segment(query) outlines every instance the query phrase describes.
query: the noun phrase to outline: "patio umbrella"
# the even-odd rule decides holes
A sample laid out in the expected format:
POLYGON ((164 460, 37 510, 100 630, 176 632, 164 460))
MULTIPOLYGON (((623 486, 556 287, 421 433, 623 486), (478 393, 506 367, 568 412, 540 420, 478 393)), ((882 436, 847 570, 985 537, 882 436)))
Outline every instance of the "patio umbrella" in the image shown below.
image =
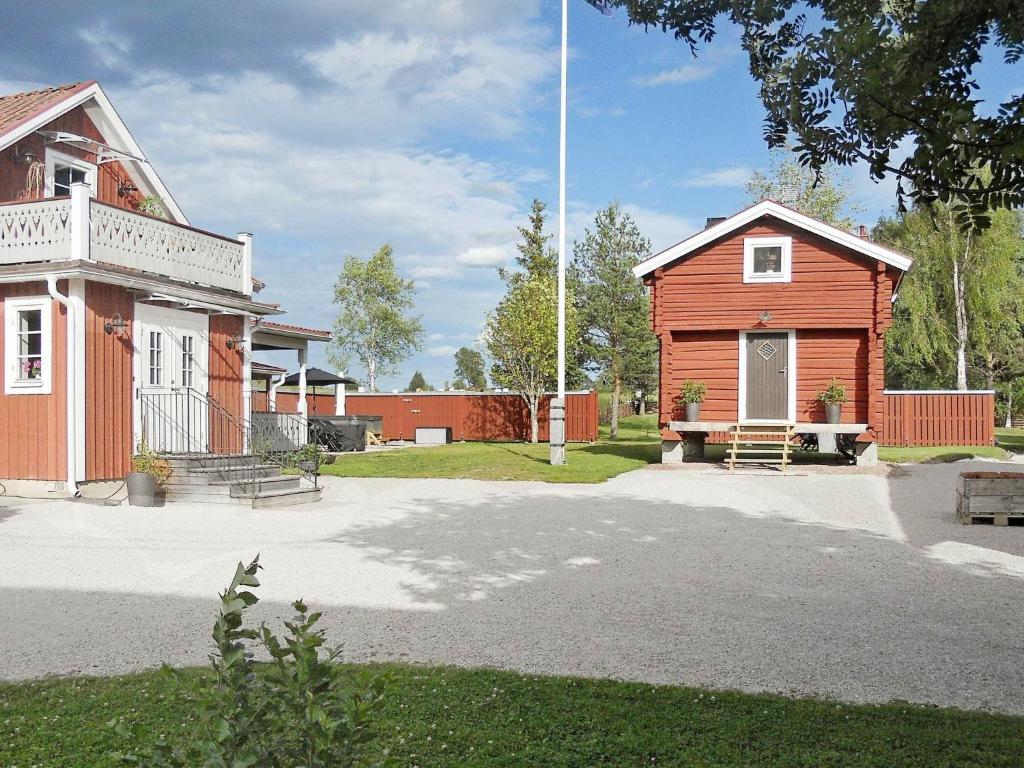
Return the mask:
MULTIPOLYGON (((313 413, 315 413, 316 391, 315 386, 322 386, 337 385, 339 384, 354 385, 359 382, 349 377, 342 377, 319 368, 314 367, 306 368, 306 384, 313 387, 313 413)), ((297 372, 286 377, 284 381, 284 385, 298 386, 300 379, 300 374, 297 372)))

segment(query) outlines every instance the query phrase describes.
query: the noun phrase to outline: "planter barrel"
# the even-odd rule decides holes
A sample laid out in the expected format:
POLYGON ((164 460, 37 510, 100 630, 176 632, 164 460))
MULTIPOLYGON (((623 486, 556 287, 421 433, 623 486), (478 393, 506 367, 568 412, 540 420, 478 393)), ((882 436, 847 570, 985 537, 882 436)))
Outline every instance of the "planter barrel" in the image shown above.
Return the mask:
POLYGON ((828 423, 833 424, 839 424, 841 421, 841 416, 842 404, 825 404, 826 418, 828 423))
POLYGON ((132 472, 126 476, 126 482, 129 504, 138 507, 152 507, 157 506, 157 497, 158 485, 156 476, 148 473, 132 472))
POLYGON ((686 421, 689 422, 696 422, 700 420, 701 403, 687 403, 685 407, 686 421))

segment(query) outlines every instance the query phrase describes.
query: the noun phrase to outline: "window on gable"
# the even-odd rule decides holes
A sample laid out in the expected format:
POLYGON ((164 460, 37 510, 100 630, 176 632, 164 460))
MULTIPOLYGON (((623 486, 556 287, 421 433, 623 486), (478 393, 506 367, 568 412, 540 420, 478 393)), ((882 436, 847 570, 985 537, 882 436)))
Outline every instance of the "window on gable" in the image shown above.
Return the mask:
POLYGON ((91 194, 95 194, 96 167, 90 163, 49 148, 46 153, 46 172, 47 190, 49 196, 69 196, 71 192, 71 184, 81 182, 89 185, 91 194))
POLYGON ((61 164, 55 166, 53 181, 54 189, 54 196, 69 196, 71 193, 71 184, 79 182, 87 183, 87 172, 83 169, 61 164))
POLYGON ((744 240, 744 283, 771 282, 791 282, 791 260, 792 240, 788 237, 751 237, 744 240))
POLYGON ((4 350, 4 394, 49 394, 51 390, 51 320, 50 299, 46 297, 7 299, 4 303, 5 325, 4 350))

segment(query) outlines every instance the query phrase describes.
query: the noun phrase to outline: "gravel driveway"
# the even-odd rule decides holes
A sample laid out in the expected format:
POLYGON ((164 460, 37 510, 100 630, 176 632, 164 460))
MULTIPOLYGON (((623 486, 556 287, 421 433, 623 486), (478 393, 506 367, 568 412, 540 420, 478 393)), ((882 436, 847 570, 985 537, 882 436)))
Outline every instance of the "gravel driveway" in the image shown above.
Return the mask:
POLYGON ((961 527, 952 520, 955 474, 989 464, 917 466, 892 475, 727 476, 717 472, 639 470, 598 486, 434 480, 329 479, 324 503, 274 512, 180 505, 154 510, 0 498, 0 679, 57 674, 115 674, 159 665, 204 664, 216 593, 230 577, 236 562, 260 554, 263 567, 259 618, 288 617, 290 600, 301 597, 324 611, 332 641, 342 641, 351 660, 391 659, 827 696, 856 701, 908 700, 1024 713, 1024 607, 1024 528, 961 527))

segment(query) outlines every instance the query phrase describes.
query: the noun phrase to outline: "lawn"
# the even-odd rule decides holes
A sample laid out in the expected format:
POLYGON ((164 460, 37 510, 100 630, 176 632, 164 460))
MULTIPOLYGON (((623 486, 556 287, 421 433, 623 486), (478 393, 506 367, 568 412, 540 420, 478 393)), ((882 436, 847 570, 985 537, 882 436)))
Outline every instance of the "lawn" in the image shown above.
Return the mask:
POLYGON ((568 444, 567 449, 567 464, 562 466, 549 465, 549 444, 478 442, 426 448, 407 448, 393 451, 343 455, 333 464, 322 467, 323 474, 348 477, 456 478, 487 480, 532 480, 569 483, 599 483, 624 472, 661 461, 656 415, 622 419, 619 438, 615 441, 609 440, 607 427, 601 427, 599 442, 592 444, 568 444))
POLYGON ((1012 453, 1024 453, 1024 430, 997 428, 996 433, 996 446, 948 446, 926 447, 879 447, 879 458, 884 461, 903 463, 944 463, 977 457, 999 459, 1009 458, 1012 453))
MULTIPOLYGON (((496 671, 390 665, 381 667, 391 678, 390 694, 374 730, 401 766, 714 766, 724 768, 750 766, 952 768, 1000 768, 1021 765, 1024 718, 899 704, 873 706, 597 680, 536 677, 496 671)), ((10 768, 117 765, 107 752, 129 748, 106 724, 112 720, 146 724, 148 733, 165 734, 171 741, 189 737, 195 714, 174 695, 177 682, 153 671, 129 677, 55 679, 0 686, 0 765, 10 768)))

